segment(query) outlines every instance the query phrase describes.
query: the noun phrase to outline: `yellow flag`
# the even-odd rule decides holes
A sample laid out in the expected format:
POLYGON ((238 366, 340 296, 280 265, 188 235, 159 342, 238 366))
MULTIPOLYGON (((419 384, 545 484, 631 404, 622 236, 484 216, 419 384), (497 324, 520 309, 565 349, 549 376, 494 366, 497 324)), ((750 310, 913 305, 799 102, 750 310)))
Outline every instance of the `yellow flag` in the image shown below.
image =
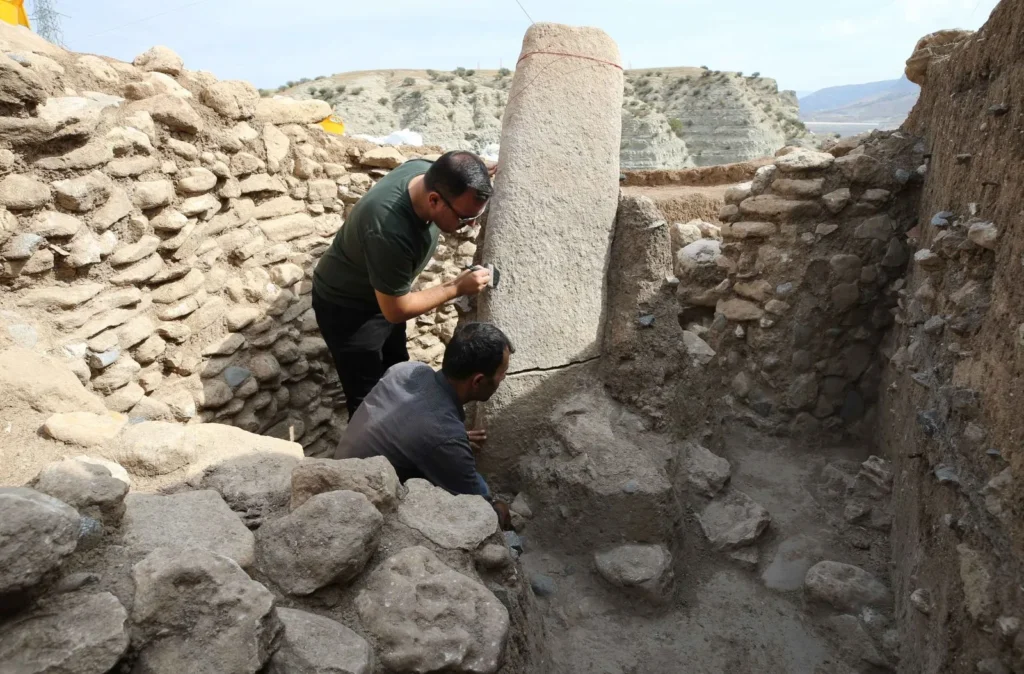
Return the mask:
POLYGON ((341 118, 336 115, 332 115, 320 122, 320 126, 326 130, 327 132, 339 135, 344 135, 345 130, 345 126, 341 118))
POLYGON ((30 28, 29 20, 23 6, 24 0, 0 0, 0 19, 8 23, 16 25, 21 25, 30 28))

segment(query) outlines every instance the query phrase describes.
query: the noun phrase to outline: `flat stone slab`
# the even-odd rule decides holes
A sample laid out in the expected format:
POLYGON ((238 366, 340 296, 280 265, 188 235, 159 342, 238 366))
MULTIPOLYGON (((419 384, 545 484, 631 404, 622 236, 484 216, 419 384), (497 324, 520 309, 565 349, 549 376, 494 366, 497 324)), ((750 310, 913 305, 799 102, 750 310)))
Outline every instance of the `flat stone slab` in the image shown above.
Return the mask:
POLYGON ((0 671, 15 673, 58 672, 68 674, 85 674, 111 671, 127 650, 130 638, 126 627, 128 613, 115 596, 106 592, 93 593, 78 591, 49 597, 26 612, 19 614, 0 631, 0 671))
POLYGON ((418 531, 436 544, 444 548, 470 550, 477 548, 483 541, 498 530, 498 519, 493 509, 482 497, 469 495, 453 495, 442 489, 433 486, 425 480, 413 479, 407 482, 408 493, 399 507, 398 518, 404 524, 418 531))
POLYGON ((349 628, 329 618, 299 610, 278 607, 276 611, 284 629, 280 646, 272 657, 266 674, 371 674, 374 661, 373 650, 365 640, 349 628))
POLYGON ((129 494, 125 499, 126 508, 123 520, 124 543, 134 558, 142 557, 161 547, 182 548, 203 548, 228 558, 244 568, 251 567, 255 558, 255 538, 215 490, 202 490, 164 496, 152 494, 129 494))

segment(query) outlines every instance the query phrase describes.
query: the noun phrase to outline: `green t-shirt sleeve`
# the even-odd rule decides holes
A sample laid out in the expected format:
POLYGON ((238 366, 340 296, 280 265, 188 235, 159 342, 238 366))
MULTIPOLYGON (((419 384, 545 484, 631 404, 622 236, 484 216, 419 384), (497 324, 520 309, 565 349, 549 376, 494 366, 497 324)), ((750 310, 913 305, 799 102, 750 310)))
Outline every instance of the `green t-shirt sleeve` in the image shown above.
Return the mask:
POLYGON ((364 242, 364 252, 370 285, 378 292, 393 296, 401 296, 409 293, 416 275, 417 261, 412 251, 400 240, 377 231, 367 233, 364 242))

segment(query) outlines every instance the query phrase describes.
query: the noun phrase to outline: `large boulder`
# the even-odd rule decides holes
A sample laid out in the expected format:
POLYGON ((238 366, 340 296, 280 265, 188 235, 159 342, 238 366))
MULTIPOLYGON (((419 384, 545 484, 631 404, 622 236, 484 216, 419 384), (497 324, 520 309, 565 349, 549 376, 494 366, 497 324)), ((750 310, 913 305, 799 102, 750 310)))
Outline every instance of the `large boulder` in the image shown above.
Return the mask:
POLYGON ((37 584, 60 565, 77 547, 80 522, 80 515, 67 504, 32 489, 21 487, 0 488, 0 596, 28 589, 37 584))
POLYGON ((266 523, 258 530, 259 554, 259 569, 289 594, 307 595, 331 583, 347 583, 361 572, 378 547, 384 518, 365 496, 352 491, 332 491, 314 496, 287 516, 266 523))
POLYGON ((951 30, 941 30, 922 37, 917 43, 912 54, 906 62, 905 73, 907 79, 923 87, 927 80, 930 67, 947 60, 958 47, 973 35, 974 31, 953 29, 951 30))
POLYGON ((444 672, 481 674, 496 672, 501 665, 509 628, 508 611, 488 589, 476 581, 451 569, 426 548, 417 546, 404 549, 380 564, 369 577, 366 587, 357 597, 356 606, 363 625, 377 641, 377 652, 386 670, 398 673, 444 672))
POLYGON ((360 493, 367 497, 373 505, 383 512, 388 512, 397 505, 400 488, 400 483, 394 468, 385 457, 373 457, 365 459, 347 459, 341 460, 306 458, 296 465, 291 474, 291 508, 295 509, 317 494, 338 490, 346 490, 360 493))
POLYGON ((142 557, 161 547, 190 548, 203 548, 233 560, 243 567, 249 567, 255 559, 255 538, 215 490, 202 490, 169 495, 143 494, 133 493, 126 497, 122 527, 124 543, 133 559, 142 557))
POLYGON ((596 553, 594 557, 598 571, 603 578, 612 585, 638 594, 651 601, 658 603, 668 601, 671 597, 671 585, 673 580, 672 557, 668 550, 659 545, 625 545, 603 553, 596 553))
POLYGON ((254 674, 262 669, 277 646, 282 628, 273 610, 275 598, 266 588, 254 581, 232 560, 206 549, 186 548, 170 549, 164 548, 154 551, 133 567, 135 594, 131 613, 139 656, 133 671, 155 674, 178 674, 183 671, 225 674, 254 674))
POLYGON ((271 659, 266 674, 371 674, 374 662, 373 650, 366 641, 352 630, 337 622, 328 618, 294 609, 278 608, 277 614, 284 628, 280 646, 271 659))
POLYGON ((80 513, 104 522, 116 523, 124 511, 123 502, 131 484, 126 471, 118 465, 108 461, 81 456, 67 459, 47 465, 33 480, 31 486, 38 491, 56 498, 77 509, 80 513))
POLYGON ((71 370, 52 358, 21 348, 14 347, 0 352, 0 390, 4 391, 0 402, 0 409, 7 408, 14 410, 25 407, 40 413, 47 413, 86 411, 101 414, 105 413, 105 407, 100 399, 86 390, 71 370))
POLYGON ((148 421, 126 426, 116 439, 108 443, 106 454, 134 474, 148 476, 163 475, 185 467, 197 473, 210 466, 221 464, 247 455, 268 454, 303 458, 302 446, 297 443, 254 434, 241 429, 219 424, 199 424, 187 427, 167 422, 148 421))
POLYGON ((474 550, 487 538, 498 531, 498 519, 493 509, 481 496, 469 495, 453 495, 442 489, 435 487, 425 480, 413 479, 407 482, 408 493, 398 509, 398 518, 404 524, 418 531, 440 547, 450 549, 474 550))
POLYGON ((107 592, 93 593, 79 591, 50 597, 6 623, 0 631, 0 671, 13 674, 103 674, 112 670, 128 648, 129 636, 126 628, 127 612, 115 596, 107 592))

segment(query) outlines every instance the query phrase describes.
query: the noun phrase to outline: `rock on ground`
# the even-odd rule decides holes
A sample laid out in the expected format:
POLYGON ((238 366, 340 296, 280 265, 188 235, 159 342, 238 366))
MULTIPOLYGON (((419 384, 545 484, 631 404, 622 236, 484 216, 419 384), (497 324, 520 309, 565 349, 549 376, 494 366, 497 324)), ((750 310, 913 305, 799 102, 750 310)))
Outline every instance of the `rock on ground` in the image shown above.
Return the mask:
POLYGON ((846 661, 853 666, 858 666, 860 661, 879 667, 891 670, 889 663, 879 652, 870 636, 856 616, 850 615, 842 615, 829 617, 825 622, 825 631, 830 640, 837 648, 846 661))
POLYGON ((770 513, 759 504, 742 492, 732 490, 729 494, 710 503, 700 516, 700 523, 703 531, 714 547, 719 550, 731 550, 753 544, 758 537, 766 530, 771 520, 770 513))
POLYGON ((0 487, 0 595, 29 589, 44 579, 46 575, 57 568, 77 548, 80 522, 80 515, 67 504, 32 489, 21 487, 0 487))
POLYGON ((730 478, 731 469, 728 461, 696 443, 687 443, 684 449, 685 453, 685 459, 683 465, 689 485, 694 490, 704 496, 713 497, 723 488, 730 478))
POLYGON ((331 619, 303 611, 279 607, 276 612, 284 629, 280 646, 271 659, 266 674, 371 674, 374 661, 373 651, 367 642, 352 630, 331 619))
POLYGON ((38 491, 51 496, 77 509, 80 513, 108 523, 116 523, 123 512, 123 501, 130 485, 124 469, 107 461, 85 457, 75 457, 48 465, 33 479, 31 486, 38 491))
POLYGON ((5 624, 0 632, 0 671, 7 673, 100 674, 111 671, 128 648, 129 636, 126 628, 127 612, 115 596, 107 592, 93 593, 78 591, 49 598, 5 624))
POLYGON ((853 565, 832 561, 823 561, 816 564, 808 570, 804 584, 807 594, 813 599, 829 604, 839 610, 857 611, 867 606, 878 607, 887 607, 892 599, 888 590, 880 581, 867 571, 853 565))
POLYGON ((38 412, 48 413, 86 411, 103 415, 105 409, 101 400, 86 390, 72 371, 52 358, 21 348, 11 348, 0 352, 0 389, 3 393, 0 406, 7 400, 15 404, 19 403, 38 412))
POLYGON ((202 490, 169 495, 144 494, 130 493, 125 500, 126 508, 122 524, 124 543, 135 559, 162 547, 189 548, 204 548, 233 560, 244 568, 252 565, 255 555, 255 539, 236 514, 230 509, 217 492, 210 490, 202 490))
POLYGON ((134 671, 156 674, 179 674, 183 671, 235 674, 254 674, 266 664, 279 641, 281 626, 273 610, 275 598, 266 588, 254 581, 232 560, 205 549, 165 548, 155 551, 133 567, 133 577, 136 590, 131 615, 137 636, 133 640, 140 653, 134 671))
POLYGON ((356 606, 365 629, 377 640, 377 652, 385 669, 398 673, 411 673, 445 671, 454 673, 469 672, 480 674, 496 672, 501 665, 509 628, 508 612, 498 599, 481 584, 451 569, 426 548, 418 546, 404 549, 386 560, 370 574, 366 587, 357 597, 356 606))
POLYGON ((474 550, 488 537, 498 531, 497 517, 492 507, 482 497, 469 495, 453 495, 442 489, 435 487, 425 480, 414 479, 407 482, 408 493, 398 509, 398 518, 402 523, 418 531, 439 546, 449 549, 474 550))
POLYGON ((298 595, 309 594, 329 584, 348 582, 361 572, 377 548, 384 518, 362 494, 349 491, 333 491, 314 496, 287 516, 266 523, 258 530, 259 552, 259 568, 264 574, 288 593, 298 595))
POLYGON ((42 429, 44 433, 55 440, 84 447, 90 447, 103 445, 115 438, 128 421, 128 417, 115 413, 96 414, 89 412, 68 412, 51 415, 44 423, 42 429))
POLYGON ((232 509, 246 516, 247 521, 261 520, 267 513, 287 507, 291 496, 291 485, 290 474, 299 461, 296 457, 276 454, 260 454, 236 458, 216 465, 206 471, 201 484, 204 489, 212 489, 218 492, 232 509))
POLYGON ((638 591, 649 599, 655 602, 667 601, 671 596, 671 585, 673 580, 672 557, 668 550, 659 545, 625 545, 603 553, 596 553, 594 558, 599 573, 607 581, 617 587, 638 591))
POLYGON ((383 457, 373 457, 366 459, 348 459, 340 460, 306 458, 296 465, 291 474, 291 509, 295 509, 317 494, 337 490, 346 490, 360 493, 367 497, 373 505, 383 512, 388 512, 397 505, 400 483, 396 473, 389 461, 383 457))

